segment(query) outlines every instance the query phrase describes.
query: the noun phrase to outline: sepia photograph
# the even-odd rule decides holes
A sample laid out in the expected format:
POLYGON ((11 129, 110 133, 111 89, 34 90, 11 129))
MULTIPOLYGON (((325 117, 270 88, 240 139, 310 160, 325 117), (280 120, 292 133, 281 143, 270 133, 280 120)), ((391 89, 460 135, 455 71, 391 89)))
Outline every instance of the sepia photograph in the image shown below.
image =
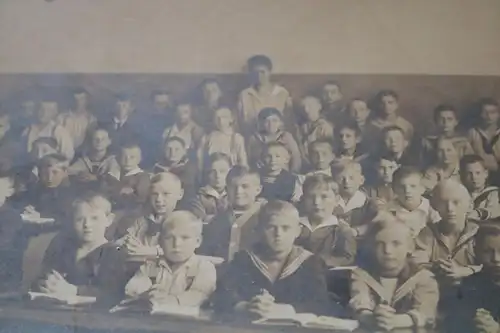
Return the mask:
POLYGON ((63 332, 132 333, 314 333, 329 332, 348 333, 500 333, 500 2, 496 0, 378 0, 100 0, 0 0, 0 333, 63 332))

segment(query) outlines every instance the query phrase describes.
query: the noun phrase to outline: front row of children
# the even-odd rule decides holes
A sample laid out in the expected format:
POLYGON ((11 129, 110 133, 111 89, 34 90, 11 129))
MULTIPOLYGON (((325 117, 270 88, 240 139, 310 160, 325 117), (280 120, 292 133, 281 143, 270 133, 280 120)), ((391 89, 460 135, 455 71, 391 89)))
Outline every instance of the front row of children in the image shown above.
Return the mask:
POLYGON ((95 295, 99 304, 110 306, 123 300, 138 299, 151 303, 158 302, 184 306, 211 306, 220 314, 253 319, 266 318, 281 304, 291 305, 296 311, 339 316, 350 314, 327 291, 327 267, 357 264, 351 276, 349 309, 351 314, 367 327, 382 330, 425 327, 440 324, 457 328, 456 313, 461 310, 462 328, 471 325, 481 332, 498 332, 500 308, 488 292, 497 292, 500 285, 500 227, 483 221, 480 228, 470 220, 471 197, 467 188, 453 180, 443 181, 434 188, 429 206, 422 194, 424 190, 416 173, 403 168, 395 176, 396 200, 390 210, 378 209, 364 228, 353 227, 348 220, 334 216, 334 208, 340 205, 346 211, 360 209, 369 199, 361 196, 356 180, 359 170, 351 168, 336 174, 339 185, 328 176, 321 174, 310 176, 304 181, 302 202, 303 218, 293 204, 279 200, 268 201, 258 198, 261 189, 259 175, 242 167, 233 167, 227 175, 227 206, 206 225, 190 211, 175 209, 183 194, 181 181, 172 173, 159 173, 152 177, 147 202, 143 211, 134 219, 115 219, 110 203, 103 195, 94 193, 78 197, 71 206, 71 223, 65 224, 46 252, 41 277, 32 284, 35 290, 67 297, 78 295, 95 295), (222 257, 227 261, 216 269, 210 259, 197 254, 222 257), (416 226, 412 214, 425 218, 427 223, 416 226), (439 217, 432 220, 433 211, 439 217))

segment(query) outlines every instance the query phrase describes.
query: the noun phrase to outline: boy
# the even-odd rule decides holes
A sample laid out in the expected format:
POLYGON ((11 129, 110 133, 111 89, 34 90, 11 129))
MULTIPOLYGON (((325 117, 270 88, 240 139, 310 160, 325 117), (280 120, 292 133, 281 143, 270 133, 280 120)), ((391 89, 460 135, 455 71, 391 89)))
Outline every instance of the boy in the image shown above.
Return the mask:
POLYGON ((135 106, 130 97, 123 93, 116 95, 116 101, 110 118, 105 125, 108 130, 112 144, 112 151, 115 155, 123 143, 136 139, 138 124, 138 119, 132 116, 135 111, 135 106))
POLYGON ((297 176, 288 171, 288 167, 290 159, 290 153, 286 147, 282 144, 277 142, 273 142, 266 145, 262 153, 263 166, 260 173, 261 177, 262 190, 260 194, 261 197, 267 200, 276 199, 292 202, 296 202, 300 199, 301 193, 299 180, 297 176))
POLYGON ((422 175, 418 169, 403 166, 394 172, 393 177, 393 188, 396 199, 387 204, 384 208, 397 217, 406 223, 412 232, 415 238, 427 224, 437 222, 441 219, 439 215, 431 206, 429 200, 422 196, 425 190, 422 184, 422 175))
POLYGON ((27 244, 27 238, 21 233, 22 229, 22 221, 19 212, 13 208, 8 199, 14 194, 14 178, 8 175, 4 174, 0 176, 0 257, 2 260, 0 266, 0 292, 6 292, 18 290, 22 277, 22 263, 23 253, 27 244))
POLYGON ((406 139, 404 130, 397 126, 388 126, 382 130, 381 136, 383 140, 382 145, 382 154, 391 155, 395 161, 396 160, 398 164, 406 166, 417 166, 418 162, 416 158, 412 156, 411 152, 409 150, 409 141, 406 139))
POLYGON ((299 147, 301 150, 303 160, 307 161, 309 157, 307 149, 312 142, 319 140, 325 140, 334 143, 334 129, 333 125, 323 118, 321 114, 321 102, 316 96, 305 96, 301 101, 300 105, 305 118, 304 122, 298 125, 297 135, 299 147))
POLYGON ((371 123, 370 120, 371 111, 366 101, 360 98, 355 98, 348 104, 348 108, 350 120, 355 122, 360 130, 362 139, 361 143, 361 147, 366 151, 376 148, 376 143, 380 141, 380 129, 371 123))
POLYGON ((294 242, 300 233, 299 215, 296 209, 292 204, 282 201, 272 201, 265 205, 259 214, 258 235, 258 243, 247 250, 238 252, 225 273, 219 281, 217 289, 215 306, 217 311, 231 316, 238 315, 253 319, 264 318, 275 309, 286 304, 293 307, 296 312, 310 312, 318 314, 334 313, 336 309, 329 303, 323 272, 324 263, 320 259, 301 247, 295 246, 294 242))
POLYGON ((203 224, 192 213, 185 211, 176 211, 169 215, 161 224, 158 242, 162 252, 158 259, 149 261, 143 264, 127 284, 125 288, 125 293, 129 298, 137 300, 146 300, 151 303, 158 302, 164 304, 198 307, 202 305, 216 289, 216 271, 213 264, 195 255, 195 250, 201 245, 203 224))
MULTIPOLYGON (((148 195, 148 201, 144 208, 143 214, 134 220, 130 226, 125 225, 124 220, 122 226, 117 226, 114 238, 121 238, 118 242, 123 244, 127 258, 129 262, 142 263, 146 260, 156 258, 160 255, 162 250, 158 245, 158 239, 160 232, 161 223, 167 219, 176 208, 177 204, 181 199, 184 194, 181 183, 177 176, 170 173, 159 173, 152 177, 148 195), (123 227, 128 227, 123 236, 123 227)), ((133 273, 136 266, 132 264, 131 267, 133 273)))
POLYGON ((360 130, 355 123, 351 122, 346 122, 338 126, 338 132, 339 150, 337 154, 337 158, 341 160, 347 159, 348 160, 353 160, 359 162, 363 161, 369 155, 363 151, 361 145, 362 139, 362 135, 360 130))
POLYGON ((483 221, 498 217, 500 210, 500 188, 493 186, 488 186, 488 179, 489 173, 481 157, 477 155, 465 155, 460 162, 460 170, 462 182, 469 192, 472 199, 472 207, 474 211, 470 213, 469 218, 473 214, 478 217, 477 221, 483 221))
POLYGON ((266 107, 272 107, 277 109, 282 113, 284 118, 285 128, 290 131, 294 123, 294 118, 292 112, 292 102, 289 92, 283 87, 271 81, 271 74, 273 67, 271 59, 264 55, 255 55, 248 59, 247 63, 251 84, 249 87, 241 91, 238 98, 238 121, 241 131, 245 138, 249 138, 257 129, 257 118, 259 111, 266 107))
POLYGON ((88 146, 83 156, 79 158, 69 167, 68 171, 69 175, 75 177, 80 183, 92 183, 99 182, 106 175, 111 175, 116 178, 119 178, 120 174, 120 167, 114 155, 109 154, 109 148, 111 145, 111 141, 108 130, 103 127, 97 127, 89 132, 88 146))
POLYGON ((456 109, 451 105, 442 104, 437 106, 434 110, 433 118, 437 128, 437 133, 434 135, 426 136, 422 141, 422 150, 421 155, 422 163, 425 167, 434 162, 436 155, 436 150, 438 139, 443 138, 451 139, 455 147, 460 158, 467 154, 472 154, 472 148, 467 138, 458 134, 456 131, 459 121, 456 109))
POLYGON ((471 202, 471 198, 465 187, 461 184, 453 180, 445 180, 437 185, 432 194, 432 205, 440 215, 441 220, 435 223, 427 225, 420 233, 416 239, 416 250, 413 255, 415 262, 425 265, 430 264, 431 269, 436 275, 441 283, 445 286, 458 284, 461 279, 479 271, 481 267, 475 266, 474 250, 474 238, 478 229, 477 225, 468 221, 467 216, 471 202))
POLYGON ((71 225, 61 231, 52 241, 46 251, 42 265, 42 273, 40 279, 34 283, 34 289, 43 293, 54 294, 64 298, 70 298, 77 295, 88 296, 95 296, 102 304, 111 305, 121 298, 125 283, 119 261, 119 256, 115 246, 107 241, 105 237, 106 230, 110 225, 114 217, 111 211, 111 203, 100 194, 91 193, 75 199, 71 206, 71 225))
POLYGON ((200 85, 200 102, 196 109, 193 117, 196 122, 205 129, 205 132, 209 132, 213 129, 213 125, 214 114, 217 109, 223 105, 223 95, 222 90, 218 81, 214 78, 209 78, 202 81, 200 85))
POLYGON ((343 96, 341 87, 339 81, 328 81, 322 86, 321 93, 321 101, 323 105, 322 112, 325 119, 336 126, 341 124, 347 120, 348 116, 348 112, 346 107, 343 101, 343 96))
POLYGON ((376 200, 379 205, 384 205, 396 199, 392 184, 393 184, 393 177, 394 173, 400 166, 397 162, 392 156, 386 155, 379 155, 374 162, 374 166, 376 167, 375 182, 366 188, 368 196, 372 199, 376 200))
POLYGON ((310 176, 318 174, 322 174, 328 176, 332 178, 331 165, 335 158, 332 145, 329 141, 322 140, 318 140, 311 143, 308 148, 309 152, 309 158, 311 166, 311 169, 306 169, 306 173, 300 176, 299 177, 302 184, 306 178, 310 176))
POLYGON ((391 126, 396 126, 401 128, 408 143, 412 142, 414 131, 412 124, 398 114, 399 110, 399 99, 398 95, 395 91, 391 90, 381 90, 374 99, 377 101, 379 110, 377 117, 372 122, 375 126, 381 129, 391 126))
POLYGON ((202 254, 224 258, 228 261, 232 260, 236 252, 242 249, 246 249, 250 247, 255 239, 255 229, 258 222, 258 213, 261 207, 266 201, 257 198, 262 189, 259 174, 244 167, 236 166, 229 171, 226 180, 229 206, 228 209, 217 215, 214 218, 210 223, 205 225, 203 242, 200 252, 202 254))
POLYGON ((185 193, 186 197, 191 197, 196 192, 197 179, 198 177, 196 164, 192 162, 188 156, 186 144, 180 137, 170 137, 165 140, 163 151, 163 158, 160 162, 155 164, 153 168, 153 173, 166 172, 170 172, 176 175, 181 180, 185 193))
POLYGON ((35 123, 26 128, 22 135, 26 143, 26 151, 30 153, 33 148, 33 142, 40 137, 51 137, 55 139, 57 143, 57 148, 58 152, 64 155, 70 162, 74 156, 74 151, 73 140, 67 130, 56 122, 56 118, 59 112, 57 98, 53 96, 46 95, 42 100, 36 114, 37 118, 35 123))
POLYGON ((333 164, 332 171, 333 177, 339 188, 339 194, 337 206, 333 213, 338 218, 347 222, 355 236, 362 236, 366 230, 366 223, 371 213, 371 206, 365 193, 360 190, 365 180, 362 171, 362 167, 358 162, 350 161, 346 161, 333 164))
POLYGON ((355 312, 360 324, 371 331, 376 330, 389 331, 406 328, 416 330, 433 325, 435 320, 439 294, 437 282, 431 272, 411 264, 408 258, 413 249, 413 243, 411 230, 405 224, 395 217, 385 214, 379 220, 372 223, 366 237, 366 245, 369 251, 369 259, 352 273, 350 308, 355 312))
POLYGON ((144 203, 147 199, 150 182, 150 176, 139 167, 142 159, 141 149, 137 143, 131 142, 124 143, 120 149, 118 157, 118 162, 120 169, 119 175, 106 174, 106 181, 104 185, 106 189, 110 192, 114 205, 121 208, 130 208, 144 203))
POLYGON ((170 137, 178 137, 184 140, 185 144, 189 151, 196 151, 200 144, 202 138, 204 134, 203 129, 197 124, 193 121, 192 116, 192 105, 188 102, 181 102, 175 106, 175 123, 171 127, 167 127, 164 131, 162 136, 164 141, 170 137))
POLYGON ((424 173, 423 184, 427 193, 431 192, 438 182, 448 179, 452 179, 460 181, 459 162, 459 154, 452 140, 447 138, 439 138, 436 144, 436 162, 429 167, 424 173))
POLYGON ((301 221, 302 231, 297 239, 296 244, 320 256, 324 261, 328 267, 347 266, 352 264, 356 255, 356 240, 351 232, 340 225, 338 219, 333 214, 333 210, 337 206, 338 190, 338 185, 334 182, 332 178, 324 175, 319 174, 308 177, 303 184, 303 195, 302 200, 305 216, 301 221))
POLYGON ((56 122, 64 128, 69 133, 73 140, 73 145, 76 151, 84 143, 87 132, 97 121, 94 115, 89 110, 89 94, 84 88, 78 88, 72 91, 72 95, 74 102, 74 107, 67 112, 59 114, 56 120, 56 122))

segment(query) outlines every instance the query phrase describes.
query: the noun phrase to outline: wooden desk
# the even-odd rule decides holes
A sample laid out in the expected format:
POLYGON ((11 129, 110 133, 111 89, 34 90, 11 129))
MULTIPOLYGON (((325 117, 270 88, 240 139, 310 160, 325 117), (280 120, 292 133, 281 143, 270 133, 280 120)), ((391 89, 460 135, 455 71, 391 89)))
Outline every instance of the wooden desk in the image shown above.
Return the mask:
MULTIPOLYGON (((137 332, 194 333, 297 333, 315 332, 342 333, 344 331, 319 330, 286 326, 288 327, 239 325, 206 321, 198 321, 189 319, 169 318, 161 316, 155 316, 135 314, 113 314, 65 310, 50 310, 27 307, 20 303, 0 304, 0 332, 21 332, 25 333, 54 332, 60 333, 71 332, 111 332, 115 333, 126 332, 137 332)), ((413 333, 413 330, 402 330, 394 333, 413 333)), ((434 331, 423 330, 418 333, 438 333, 434 331)), ((362 331, 358 331, 355 333, 368 333, 362 331)))

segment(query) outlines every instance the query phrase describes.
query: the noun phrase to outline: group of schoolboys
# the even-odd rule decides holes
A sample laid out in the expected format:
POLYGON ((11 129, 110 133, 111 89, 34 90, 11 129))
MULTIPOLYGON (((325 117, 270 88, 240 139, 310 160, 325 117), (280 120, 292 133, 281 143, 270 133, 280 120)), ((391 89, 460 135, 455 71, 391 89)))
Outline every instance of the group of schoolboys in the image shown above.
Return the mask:
POLYGON ((38 100, 27 98, 20 113, 0 115, 0 165, 3 175, 0 179, 1 226, 0 249, 4 289, 14 289, 20 278, 19 252, 26 247, 28 226, 37 218, 52 218, 51 230, 60 230, 45 252, 41 274, 31 285, 31 290, 68 297, 79 295, 97 296, 97 305, 110 307, 127 301, 164 302, 174 305, 208 307, 229 318, 267 318, 282 303, 292 305, 296 311, 336 316, 352 316, 368 328, 389 331, 396 328, 442 327, 452 332, 500 332, 500 305, 495 300, 500 291, 500 196, 497 186, 500 151, 499 105, 492 99, 482 99, 478 106, 477 119, 465 137, 458 134, 458 114, 452 105, 439 105, 434 112, 437 134, 418 140, 412 125, 399 114, 398 94, 391 90, 380 91, 373 106, 359 97, 345 104, 338 82, 326 82, 319 96, 306 95, 294 110, 289 91, 271 80, 272 62, 267 56, 253 56, 248 63, 252 84, 240 93, 235 112, 228 107, 219 82, 211 79, 202 82, 200 103, 181 101, 174 105, 169 91, 156 91, 152 96, 155 108, 139 122, 131 99, 120 94, 112 114, 100 122, 90 110, 88 91, 74 90, 75 106, 60 115, 57 100, 49 94, 38 100), (356 265, 350 276, 348 299, 343 301, 332 292, 329 269, 356 265))

